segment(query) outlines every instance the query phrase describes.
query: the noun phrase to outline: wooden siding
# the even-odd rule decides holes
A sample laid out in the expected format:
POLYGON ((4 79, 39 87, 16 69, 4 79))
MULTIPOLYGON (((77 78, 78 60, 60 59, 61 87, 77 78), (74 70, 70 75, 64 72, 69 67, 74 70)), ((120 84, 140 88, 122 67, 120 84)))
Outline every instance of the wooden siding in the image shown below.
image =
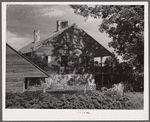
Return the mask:
POLYGON ((12 49, 8 46, 7 45, 6 52, 6 77, 17 77, 15 78, 21 77, 25 77, 23 78, 28 77, 49 77, 46 74, 34 65, 19 54, 17 53, 12 49))
POLYGON ((36 54, 38 55, 42 55, 51 56, 53 52, 53 49, 55 49, 51 46, 46 46, 48 45, 44 46, 43 46, 36 50, 36 54))
POLYGON ((7 44, 6 45, 6 92, 24 92, 24 90, 25 86, 24 88, 25 78, 27 77, 48 77, 48 76, 44 71, 27 59, 12 48, 7 44))
POLYGON ((24 90, 24 78, 6 78, 6 92, 23 92, 24 90))

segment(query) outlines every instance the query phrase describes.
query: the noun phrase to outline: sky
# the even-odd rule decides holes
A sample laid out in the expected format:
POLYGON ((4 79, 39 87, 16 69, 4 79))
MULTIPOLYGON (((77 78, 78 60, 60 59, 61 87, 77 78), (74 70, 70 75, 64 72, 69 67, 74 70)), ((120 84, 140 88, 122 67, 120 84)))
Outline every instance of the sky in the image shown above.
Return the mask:
POLYGON ((85 31, 97 41, 107 49, 111 52, 113 52, 113 48, 109 48, 108 44, 112 39, 108 37, 108 35, 99 31, 99 26, 102 22, 102 19, 98 19, 90 18, 85 21, 85 20, 82 16, 78 15, 75 14, 73 9, 68 5, 18 5, 12 5, 8 4, 7 6, 6 15, 6 42, 15 49, 18 50, 20 49, 31 42, 33 42, 33 34, 34 30, 40 30, 40 35, 41 39, 44 39, 47 35, 56 31, 56 22, 57 20, 61 20, 68 21, 68 24, 71 25, 75 23, 76 24, 85 31))

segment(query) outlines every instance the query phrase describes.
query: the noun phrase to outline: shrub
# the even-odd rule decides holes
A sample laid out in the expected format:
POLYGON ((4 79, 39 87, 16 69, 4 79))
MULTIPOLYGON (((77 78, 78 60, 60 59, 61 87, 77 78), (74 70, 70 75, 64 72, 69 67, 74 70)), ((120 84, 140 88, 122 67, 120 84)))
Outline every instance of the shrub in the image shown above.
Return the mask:
POLYGON ((128 94, 120 95, 113 91, 102 91, 104 92, 96 91, 88 91, 87 93, 81 92, 79 94, 79 92, 72 95, 67 94, 63 94, 60 98, 58 98, 51 94, 50 93, 34 92, 16 93, 7 93, 6 96, 6 108, 26 108, 45 109, 142 109, 143 107, 143 100, 140 95, 137 97, 133 94, 128 94))

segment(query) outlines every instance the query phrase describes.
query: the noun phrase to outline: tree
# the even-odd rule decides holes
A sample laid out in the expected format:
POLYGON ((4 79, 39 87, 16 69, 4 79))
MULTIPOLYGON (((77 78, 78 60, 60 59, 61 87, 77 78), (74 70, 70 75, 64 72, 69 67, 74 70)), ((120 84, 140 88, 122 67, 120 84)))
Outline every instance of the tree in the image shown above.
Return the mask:
POLYGON ((30 60, 42 69, 46 71, 46 69, 48 66, 47 62, 45 58, 43 59, 34 52, 32 52, 31 55, 25 56, 27 55, 23 55, 30 60))
MULTIPOLYGON (((51 51, 53 59, 49 65, 48 63, 48 59, 46 59, 46 58, 47 57, 45 53, 43 60, 40 55, 39 57, 34 51, 26 57, 28 58, 44 70, 48 73, 48 71, 52 71, 54 72, 53 73, 74 74, 75 74, 94 73, 94 56, 99 54, 97 53, 101 48, 101 46, 90 36, 76 25, 75 24, 69 28, 65 30, 61 33, 56 36, 53 37, 53 39, 48 39, 44 42, 43 46, 47 46, 50 45, 54 48, 51 51)), ((52 73, 52 72, 51 72, 48 74, 52 73)))
MULTIPOLYGON (((105 62, 104 63, 104 70, 107 71, 112 71, 113 79, 112 77, 113 83, 118 83, 123 82, 125 85, 125 89, 127 90, 131 90, 132 87, 134 91, 143 91, 143 83, 144 79, 143 81, 144 76, 143 73, 139 73, 138 71, 133 69, 133 68, 129 63, 125 62, 119 62, 115 54, 113 52, 112 55, 113 53, 112 57, 106 58, 105 62)), ((103 78, 108 79, 109 79, 109 76, 106 76, 103 78)))
MULTIPOLYGON (((62 61, 62 57, 64 57, 65 60, 64 65, 65 74, 72 74, 70 73, 76 74, 91 73, 95 70, 93 69, 94 65, 94 56, 97 55, 98 49, 100 49, 98 42, 97 42, 85 32, 76 25, 74 24, 73 26, 64 31, 60 34, 52 39, 54 40, 50 42, 54 48, 52 51, 52 56, 55 56, 56 58, 56 62, 60 62, 62 61)), ((48 42, 47 42, 45 43, 50 43, 48 42)))
POLYGON ((144 58, 144 6, 142 5, 95 5, 94 7, 90 7, 86 5, 69 5, 75 10, 74 12, 79 15, 83 16, 86 20, 87 18, 92 17, 96 19, 100 18, 104 19, 103 20, 99 28, 100 32, 104 32, 107 33, 112 40, 109 44, 109 46, 113 47, 118 55, 122 55, 123 59, 128 61, 128 63, 133 64, 131 65, 135 67, 141 72, 143 72, 144 58))

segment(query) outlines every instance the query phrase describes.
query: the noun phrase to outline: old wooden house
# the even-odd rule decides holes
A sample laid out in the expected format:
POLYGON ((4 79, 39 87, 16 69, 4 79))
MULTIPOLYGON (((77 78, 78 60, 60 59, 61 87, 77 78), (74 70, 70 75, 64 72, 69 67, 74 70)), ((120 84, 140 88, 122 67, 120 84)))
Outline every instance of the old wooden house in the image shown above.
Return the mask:
MULTIPOLYGON (((33 53, 37 55, 42 59, 40 60, 44 60, 48 63, 46 67, 50 67, 49 69, 53 71, 49 72, 48 69, 46 72, 50 74, 50 75, 54 73, 55 74, 93 74, 95 73, 94 66, 94 58, 99 57, 100 57, 100 61, 102 62, 102 58, 105 56, 111 56, 112 54, 92 37, 82 29, 75 24, 69 26, 67 21, 59 21, 61 20, 57 21, 57 30, 53 33, 49 35, 44 39, 40 40, 40 31, 35 29, 34 34, 34 41, 19 50, 22 54, 28 57, 29 56, 30 57, 33 53)), ((102 68, 102 64, 101 62, 101 66, 102 68)), ((101 73, 102 75, 102 71, 101 69, 101 73)))
POLYGON ((27 90, 29 86, 30 83, 31 85, 33 81, 34 83, 39 81, 39 78, 41 81, 43 77, 44 78, 49 77, 48 74, 36 65, 25 57, 10 46, 7 43, 6 46, 6 92, 23 92, 27 90))

